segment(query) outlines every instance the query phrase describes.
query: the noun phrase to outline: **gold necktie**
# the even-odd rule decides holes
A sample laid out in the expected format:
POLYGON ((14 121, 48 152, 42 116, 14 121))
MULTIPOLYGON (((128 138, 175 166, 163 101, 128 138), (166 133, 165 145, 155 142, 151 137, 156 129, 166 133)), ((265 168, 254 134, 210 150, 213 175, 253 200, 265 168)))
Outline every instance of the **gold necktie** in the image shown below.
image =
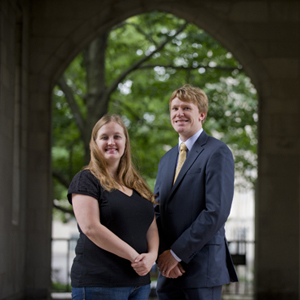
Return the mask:
POLYGON ((181 143, 180 148, 180 150, 178 162, 175 175, 173 183, 174 184, 181 169, 183 165, 185 160, 186 160, 187 151, 187 147, 186 147, 185 143, 181 143))

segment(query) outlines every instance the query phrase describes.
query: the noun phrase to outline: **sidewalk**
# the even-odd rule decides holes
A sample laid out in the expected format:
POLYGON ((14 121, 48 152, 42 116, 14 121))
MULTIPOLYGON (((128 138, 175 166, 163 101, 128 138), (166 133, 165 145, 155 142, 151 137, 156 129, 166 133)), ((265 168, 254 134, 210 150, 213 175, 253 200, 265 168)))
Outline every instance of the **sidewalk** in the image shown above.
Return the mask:
MULTIPOLYGON (((52 293, 51 295, 53 300, 71 300, 72 298, 71 293, 52 293)), ((148 300, 157 300, 157 297, 155 296, 152 297, 151 294, 148 300)))
MULTIPOLYGON (((248 295, 222 295, 222 300, 253 300, 253 297, 248 295)), ((52 299, 55 300, 70 300, 72 299, 71 294, 72 293, 52 293, 52 299)), ((148 300, 157 300, 157 298, 156 296, 152 296, 153 292, 151 292, 151 294, 148 300)))

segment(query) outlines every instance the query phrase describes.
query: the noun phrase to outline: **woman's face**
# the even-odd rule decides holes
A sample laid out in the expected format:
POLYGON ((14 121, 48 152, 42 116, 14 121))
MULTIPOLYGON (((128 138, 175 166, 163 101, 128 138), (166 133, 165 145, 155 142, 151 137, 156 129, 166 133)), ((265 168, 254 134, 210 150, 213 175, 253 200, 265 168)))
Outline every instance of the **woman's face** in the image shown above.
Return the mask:
POLYGON ((119 163, 120 160, 124 153, 125 149, 126 140, 124 132, 122 126, 115 122, 111 122, 102 126, 98 131, 96 141, 99 150, 102 154, 109 164, 115 163, 119 163))

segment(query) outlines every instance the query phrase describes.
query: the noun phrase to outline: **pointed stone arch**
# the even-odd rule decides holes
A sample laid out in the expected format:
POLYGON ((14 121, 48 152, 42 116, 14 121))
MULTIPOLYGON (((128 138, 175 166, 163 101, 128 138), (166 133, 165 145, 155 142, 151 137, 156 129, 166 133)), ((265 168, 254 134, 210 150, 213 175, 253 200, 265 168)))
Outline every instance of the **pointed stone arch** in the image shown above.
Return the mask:
POLYGON ((256 214, 256 299, 299 299, 300 273, 299 261, 300 243, 299 215, 300 143, 300 91, 298 87, 300 76, 299 68, 300 54, 299 35, 300 28, 299 1, 211 0, 196 1, 192 0, 116 0, 74 0, 71 5, 69 0, 2 0, 0 4, 1 29, 0 36, 1 57, 0 146, 0 162, 1 170, 0 177, 5 184, 0 185, 1 232, 5 246, 2 252, 4 261, 12 261, 12 253, 16 253, 13 266, 0 265, 0 282, 8 283, 0 287, 0 299, 47 298, 50 290, 51 230, 52 201, 51 196, 51 94, 55 81, 79 51, 101 31, 133 15, 156 10, 169 12, 194 23, 205 30, 226 47, 241 63, 258 91, 259 99, 259 157, 256 214), (20 209, 19 225, 12 225, 10 221, 12 190, 20 187, 20 209), (15 84, 16 80, 14 71, 20 63, 20 100, 16 101, 20 107, 20 116, 14 114, 15 84), (11 134, 13 126, 18 126, 23 136, 16 147, 11 134), (16 25, 22 13, 22 38, 16 44, 16 25), (13 165, 12 151, 21 153, 21 166, 13 165), (21 185, 14 185, 12 168, 18 168, 21 185), (16 61, 15 56, 20 49, 21 62, 16 61), (16 267, 19 275, 15 277, 16 267))

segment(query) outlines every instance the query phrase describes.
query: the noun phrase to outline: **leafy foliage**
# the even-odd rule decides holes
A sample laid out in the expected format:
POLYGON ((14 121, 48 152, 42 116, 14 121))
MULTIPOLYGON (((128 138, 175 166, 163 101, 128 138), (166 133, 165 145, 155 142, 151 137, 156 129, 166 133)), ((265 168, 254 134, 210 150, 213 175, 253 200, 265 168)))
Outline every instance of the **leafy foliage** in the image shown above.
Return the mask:
POLYGON ((54 183, 54 199, 65 199, 66 189, 74 174, 80 170, 86 162, 87 139, 77 125, 75 115, 85 121, 98 119, 107 112, 121 114, 129 131, 135 164, 150 186, 154 186, 159 159, 169 149, 177 143, 178 136, 170 124, 168 103, 171 93, 179 87, 187 83, 200 87, 206 92, 210 100, 208 116, 204 128, 208 133, 224 141, 233 151, 235 158, 237 183, 239 187, 251 188, 255 180, 257 133, 257 102, 256 91, 240 65, 229 52, 205 32, 194 25, 172 15, 157 11, 133 17, 120 24, 101 37, 102 41, 98 47, 90 45, 89 56, 79 54, 64 73, 65 85, 61 84, 54 89, 53 98, 53 172, 56 179, 54 183), (96 82, 94 88, 88 80, 87 74, 103 71, 105 82, 96 82), (93 60, 92 47, 103 54, 103 59, 93 60), (96 90, 97 84, 101 86, 96 97, 91 100, 91 94, 96 90), (74 99, 73 108, 67 95, 71 90, 74 99), (97 109, 105 100, 108 104, 107 108, 97 109))

